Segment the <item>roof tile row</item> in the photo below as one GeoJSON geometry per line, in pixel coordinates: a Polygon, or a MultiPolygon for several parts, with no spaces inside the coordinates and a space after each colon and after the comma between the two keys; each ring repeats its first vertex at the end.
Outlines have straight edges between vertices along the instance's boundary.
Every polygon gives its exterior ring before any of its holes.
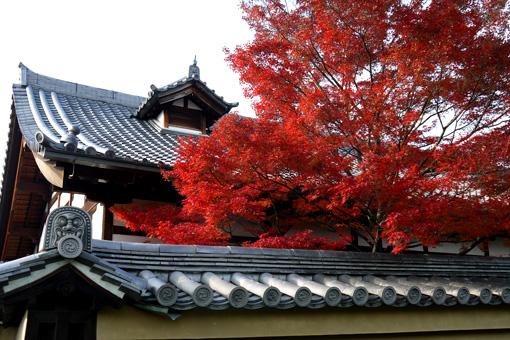
{"type": "MultiPolygon", "coordinates": [[[[266,307],[289,308],[293,306],[316,308],[327,306],[404,306],[410,304],[421,306],[438,305],[462,305],[510,303],[510,284],[507,280],[509,265],[504,259],[467,257],[462,258],[446,256],[434,257],[419,255],[366,254],[360,253],[280,249],[140,244],[94,240],[93,253],[109,262],[134,274],[141,273],[158,279],[161,284],[172,284],[177,293],[172,309],[188,309],[197,306],[206,306],[215,310],[230,307],[257,308],[266,307]],[[456,270],[451,268],[452,263],[456,265],[456,270]]],[[[155,301],[154,295],[145,296],[145,302],[155,301]]]]}

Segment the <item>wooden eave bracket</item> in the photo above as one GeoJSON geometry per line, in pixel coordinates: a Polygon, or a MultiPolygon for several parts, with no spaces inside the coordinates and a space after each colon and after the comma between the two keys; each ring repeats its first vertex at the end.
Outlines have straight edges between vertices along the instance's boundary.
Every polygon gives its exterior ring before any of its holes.
{"type": "Polygon", "coordinates": [[[44,158],[37,153],[33,152],[34,158],[39,169],[48,182],[57,187],[63,188],[64,184],[64,168],[57,166],[56,162],[44,158]]]}

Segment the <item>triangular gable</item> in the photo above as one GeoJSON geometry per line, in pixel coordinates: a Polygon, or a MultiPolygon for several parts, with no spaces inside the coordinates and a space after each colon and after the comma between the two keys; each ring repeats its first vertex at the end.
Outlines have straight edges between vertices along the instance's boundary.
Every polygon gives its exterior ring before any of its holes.
{"type": "Polygon", "coordinates": [[[115,268],[102,260],[86,252],[82,253],[75,259],[63,258],[56,249],[46,252],[30,256],[14,261],[0,265],[0,283],[1,287],[0,296],[2,311],[2,320],[5,326],[17,323],[27,306],[41,296],[49,292],[57,291],[61,296],[65,296],[75,290],[79,291],[97,302],[97,308],[103,305],[119,308],[126,304],[126,301],[136,301],[146,291],[143,286],[147,283],[142,280],[115,268]]]}

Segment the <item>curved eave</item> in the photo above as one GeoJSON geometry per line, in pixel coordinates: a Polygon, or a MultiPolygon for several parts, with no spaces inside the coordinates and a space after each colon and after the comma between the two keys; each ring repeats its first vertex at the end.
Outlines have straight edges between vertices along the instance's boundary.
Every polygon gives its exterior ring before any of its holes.
{"type": "Polygon", "coordinates": [[[81,154],[52,149],[42,148],[36,151],[43,158],[53,161],[57,161],[100,168],[118,170],[123,169],[155,173],[159,173],[160,169],[158,164],[138,162],[136,161],[130,161],[119,159],[113,159],[104,157],[81,154]]]}

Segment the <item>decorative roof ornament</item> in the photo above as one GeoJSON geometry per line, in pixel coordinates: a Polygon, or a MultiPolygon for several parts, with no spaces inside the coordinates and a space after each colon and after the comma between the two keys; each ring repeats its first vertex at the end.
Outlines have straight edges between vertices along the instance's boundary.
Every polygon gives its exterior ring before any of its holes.
{"type": "Polygon", "coordinates": [[[192,65],[189,66],[189,72],[188,77],[197,80],[201,79],[200,78],[200,70],[197,64],[196,55],[195,57],[192,65]]]}
{"type": "Polygon", "coordinates": [[[92,225],[90,216],[85,210],[76,207],[66,206],[64,207],[59,207],[49,214],[46,222],[45,229],[44,250],[58,248],[59,253],[64,257],[69,258],[74,258],[80,255],[83,250],[91,251],[91,241],[92,225]]]}
{"type": "Polygon", "coordinates": [[[73,125],[68,129],[68,134],[64,136],[63,135],[59,142],[63,143],[66,150],[72,152],[76,152],[76,151],[78,147],[78,140],[77,136],[80,132],[79,126],[73,125]]]}
{"type": "Polygon", "coordinates": [[[164,282],[159,279],[157,275],[148,270],[144,270],[139,273],[139,277],[141,277],[147,280],[147,286],[150,291],[155,295],[156,299],[160,305],[167,306],[171,306],[176,302],[178,297],[178,293],[176,289],[173,285],[164,282]]]}

